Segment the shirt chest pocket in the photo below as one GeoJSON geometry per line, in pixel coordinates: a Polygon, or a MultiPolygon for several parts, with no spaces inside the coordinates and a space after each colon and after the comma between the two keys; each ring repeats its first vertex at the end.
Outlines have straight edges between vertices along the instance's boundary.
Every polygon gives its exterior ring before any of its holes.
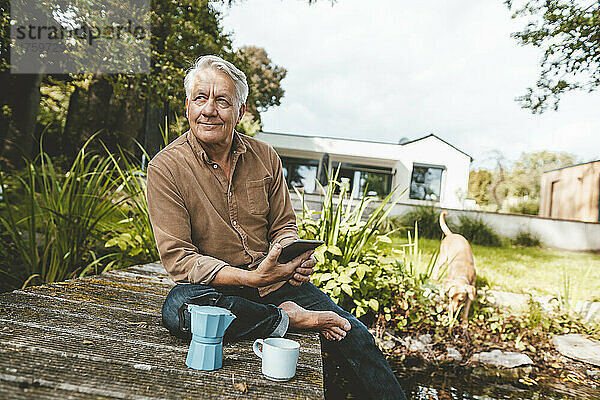
{"type": "Polygon", "coordinates": [[[268,195],[270,187],[271,177],[266,177],[258,180],[251,180],[246,183],[250,213],[256,215],[262,215],[267,213],[269,208],[268,195]]]}

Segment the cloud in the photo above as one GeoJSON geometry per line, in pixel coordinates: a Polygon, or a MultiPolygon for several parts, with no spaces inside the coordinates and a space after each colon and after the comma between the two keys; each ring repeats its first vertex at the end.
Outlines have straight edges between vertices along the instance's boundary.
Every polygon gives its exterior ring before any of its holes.
{"type": "Polygon", "coordinates": [[[281,105],[263,114],[264,129],[272,131],[397,142],[401,137],[415,138],[433,132],[476,158],[483,158],[489,150],[499,150],[512,160],[524,152],[548,149],[572,152],[585,159],[600,158],[600,93],[582,93],[565,95],[558,112],[547,112],[540,116],[520,108],[514,99],[536,82],[540,55],[539,49],[519,46],[509,34],[521,28],[524,22],[512,20],[503,2],[462,1],[417,2],[340,0],[333,7],[325,0],[309,6],[306,1],[248,0],[230,7],[224,20],[225,28],[234,32],[236,46],[251,44],[264,47],[274,62],[289,70],[283,85],[286,93],[281,105]]]}

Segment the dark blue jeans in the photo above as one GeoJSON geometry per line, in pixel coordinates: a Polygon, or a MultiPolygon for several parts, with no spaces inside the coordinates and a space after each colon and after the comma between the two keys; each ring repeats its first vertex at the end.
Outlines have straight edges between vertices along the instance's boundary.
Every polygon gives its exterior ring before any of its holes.
{"type": "Polygon", "coordinates": [[[225,334],[226,341],[270,336],[281,322],[281,311],[275,306],[287,301],[292,301],[304,308],[316,311],[333,311],[350,321],[351,329],[342,341],[328,341],[321,335],[322,340],[344,358],[354,373],[366,395],[374,399],[406,399],[402,390],[389,365],[365,325],[354,316],[341,308],[310,282],[296,287],[287,283],[279,289],[263,297],[259,296],[257,290],[252,288],[224,287],[217,288],[205,285],[191,284],[181,284],[174,287],[168,295],[162,307],[163,325],[175,336],[189,340],[189,315],[184,304],[211,305],[226,308],[236,315],[236,319],[231,323],[225,334]]]}

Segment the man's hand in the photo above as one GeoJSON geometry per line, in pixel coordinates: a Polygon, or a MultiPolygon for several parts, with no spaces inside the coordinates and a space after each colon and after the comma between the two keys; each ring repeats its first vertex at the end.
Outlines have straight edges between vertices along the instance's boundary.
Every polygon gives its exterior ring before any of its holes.
{"type": "Polygon", "coordinates": [[[297,268],[292,276],[288,281],[291,285],[295,286],[299,286],[306,282],[310,282],[310,276],[313,272],[313,268],[316,264],[316,258],[311,254],[315,252],[313,250],[302,255],[310,254],[310,256],[302,262],[302,264],[297,268]]]}
{"type": "Polygon", "coordinates": [[[272,248],[268,254],[255,270],[251,271],[252,275],[252,286],[257,287],[262,287],[274,283],[284,281],[289,281],[297,286],[308,280],[307,276],[312,273],[312,265],[308,260],[314,251],[312,250],[306,252],[287,263],[283,264],[278,263],[277,259],[281,253],[283,247],[277,242],[272,248]],[[303,262],[308,262],[308,267],[303,267],[303,262]],[[292,278],[296,283],[291,282],[292,278]],[[295,279],[296,275],[299,279],[295,279]]]}

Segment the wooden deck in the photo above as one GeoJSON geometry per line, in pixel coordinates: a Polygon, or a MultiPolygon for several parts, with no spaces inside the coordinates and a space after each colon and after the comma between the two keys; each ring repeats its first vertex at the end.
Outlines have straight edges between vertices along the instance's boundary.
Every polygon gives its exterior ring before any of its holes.
{"type": "Polygon", "coordinates": [[[188,344],[172,337],[161,324],[160,311],[162,303],[173,283],[166,275],[160,263],[114,271],[97,276],[34,287],[0,295],[0,399],[78,399],[82,398],[111,399],[314,399],[323,399],[323,378],[319,339],[317,334],[290,334],[286,336],[300,342],[301,348],[296,377],[287,383],[277,383],[264,379],[261,374],[260,360],[252,351],[252,340],[224,346],[223,368],[217,371],[207,372],[190,369],[185,364],[188,344]],[[240,392],[233,386],[233,380],[237,383],[246,382],[247,392],[240,392]]]}

